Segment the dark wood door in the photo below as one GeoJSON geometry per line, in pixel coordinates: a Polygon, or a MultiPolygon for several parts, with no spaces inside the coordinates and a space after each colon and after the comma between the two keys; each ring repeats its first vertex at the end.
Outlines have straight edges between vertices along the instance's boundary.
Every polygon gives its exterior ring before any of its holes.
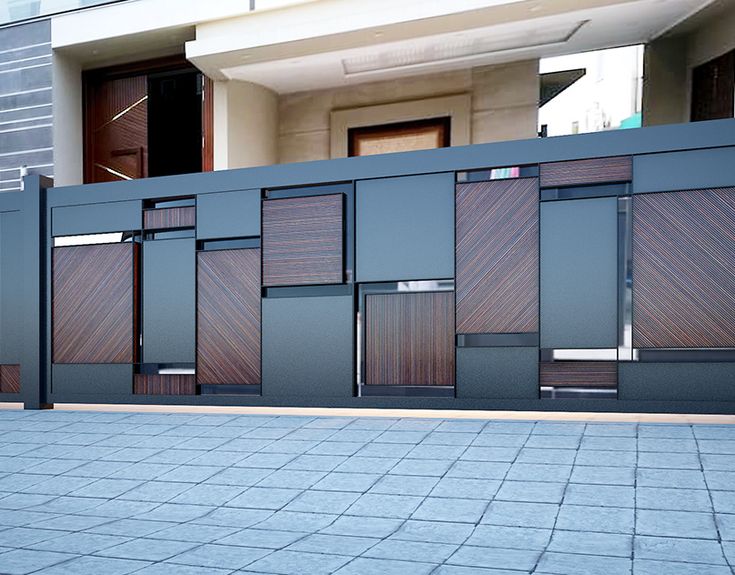
{"type": "Polygon", "coordinates": [[[696,121],[731,118],[735,115],[735,50],[694,68],[692,74],[691,120],[696,121]]]}
{"type": "Polygon", "coordinates": [[[114,181],[142,178],[147,176],[148,134],[148,109],[147,76],[143,74],[128,77],[111,79],[101,78],[90,79],[85,86],[85,180],[88,183],[114,181]]]}

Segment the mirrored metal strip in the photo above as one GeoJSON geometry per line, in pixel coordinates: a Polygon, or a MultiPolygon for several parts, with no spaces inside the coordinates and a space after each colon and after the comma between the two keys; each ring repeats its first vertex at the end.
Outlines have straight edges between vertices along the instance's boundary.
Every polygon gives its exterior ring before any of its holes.
{"type": "Polygon", "coordinates": [[[631,361],[635,359],[632,343],[632,289],[633,285],[632,246],[632,196],[618,198],[618,262],[619,266],[618,283],[618,361],[631,361]]]}

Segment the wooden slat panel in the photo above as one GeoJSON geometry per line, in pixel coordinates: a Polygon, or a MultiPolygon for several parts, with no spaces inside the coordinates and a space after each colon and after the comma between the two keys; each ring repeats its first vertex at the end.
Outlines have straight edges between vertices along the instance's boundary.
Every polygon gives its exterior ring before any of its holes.
{"type": "Polygon", "coordinates": [[[199,384],[261,384],[261,306],[260,249],[239,249],[231,250],[199,252],[198,258],[197,365],[197,380],[199,384]]]}
{"type": "Polygon", "coordinates": [[[454,316],[453,292],[414,293],[375,294],[366,296],[365,323],[365,383],[379,385],[455,385],[454,316]]]}
{"type": "Polygon", "coordinates": [[[135,374],[134,379],[134,394],[161,395],[194,395],[196,392],[196,376],[185,374],[164,375],[150,374],[135,374]]]}
{"type": "Polygon", "coordinates": [[[263,278],[265,286],[288,285],[325,284],[343,283],[343,198],[341,194],[328,195],[268,200],[263,202],[262,242],[263,256],[263,278]]]}
{"type": "Polygon", "coordinates": [[[180,207],[153,209],[144,210],[144,228],[147,230],[155,230],[179,228],[194,227],[196,223],[196,206],[188,206],[186,207],[180,207]]]}
{"type": "Polygon", "coordinates": [[[580,387],[603,388],[617,388],[617,362],[571,361],[562,361],[560,362],[541,362],[540,367],[540,386],[545,387],[580,387]]]}
{"type": "Polygon", "coordinates": [[[640,348],[686,348],[735,347],[735,187],[634,196],[633,202],[633,346],[640,348]]]}
{"type": "Polygon", "coordinates": [[[20,393],[20,365],[16,364],[5,364],[0,366],[0,393],[20,393]]]}
{"type": "Polygon", "coordinates": [[[596,158],[592,159],[568,161],[541,164],[540,171],[541,187],[557,187],[575,185],[621,182],[630,181],[632,177],[632,158],[628,156],[617,156],[619,157],[596,158]]]}
{"type": "Polygon", "coordinates": [[[538,263],[539,259],[538,236],[538,198],[537,179],[533,178],[462,184],[457,186],[456,197],[456,296],[458,333],[526,333],[538,331],[538,263]]]}
{"type": "Polygon", "coordinates": [[[136,359],[134,341],[136,330],[135,322],[136,290],[134,286],[137,276],[139,245],[132,243],[79,246],[55,248],[53,254],[53,363],[133,363],[136,359]]]}

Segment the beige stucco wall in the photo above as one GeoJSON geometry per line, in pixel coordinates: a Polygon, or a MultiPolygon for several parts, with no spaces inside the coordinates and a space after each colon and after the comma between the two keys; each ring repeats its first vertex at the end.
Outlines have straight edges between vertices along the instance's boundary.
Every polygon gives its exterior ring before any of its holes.
{"type": "Polygon", "coordinates": [[[717,10],[708,18],[698,23],[696,28],[655,40],[646,46],[644,60],[643,122],[647,126],[661,124],[687,122],[690,118],[691,77],[693,68],[735,49],[735,2],[728,1],[724,2],[720,1],[721,8],[717,10]]]}
{"type": "Polygon", "coordinates": [[[278,99],[275,93],[259,85],[247,82],[229,81],[214,83],[214,169],[218,170],[277,164],[278,99]]]}
{"type": "Polygon", "coordinates": [[[333,111],[404,102],[420,101],[445,96],[465,94],[470,95],[469,118],[470,144],[536,137],[539,92],[538,59],[501,65],[485,67],[357,85],[348,87],[283,95],[279,97],[278,157],[280,163],[328,159],[332,154],[330,145],[331,135],[330,117],[333,111]]]}

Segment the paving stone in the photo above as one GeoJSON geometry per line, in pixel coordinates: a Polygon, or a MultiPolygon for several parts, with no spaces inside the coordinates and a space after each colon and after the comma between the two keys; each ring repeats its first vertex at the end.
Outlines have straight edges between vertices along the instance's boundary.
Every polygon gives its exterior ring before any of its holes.
{"type": "Polygon", "coordinates": [[[473,461],[486,461],[511,462],[515,460],[519,453],[520,449],[512,447],[485,447],[469,446],[459,459],[473,461]]]}
{"type": "Polygon", "coordinates": [[[477,525],[472,534],[466,541],[467,545],[476,546],[495,547],[505,549],[525,549],[542,551],[546,548],[551,538],[552,530],[535,528],[488,525],[477,525]]]}
{"type": "Polygon", "coordinates": [[[434,521],[441,521],[475,523],[479,521],[487,507],[487,502],[469,499],[427,497],[420,505],[412,515],[411,519],[434,521]]]}
{"type": "Polygon", "coordinates": [[[640,536],[635,537],[634,547],[635,557],[642,559],[651,559],[663,561],[694,563],[701,563],[713,565],[725,565],[726,563],[721,546],[717,541],[708,540],[656,537],[640,536]]]}
{"type": "MultiPolygon", "coordinates": [[[[702,471],[698,470],[658,469],[638,469],[636,485],[640,487],[666,487],[690,489],[706,489],[705,476],[702,471]]],[[[735,472],[730,479],[735,480],[735,472]]],[[[710,483],[710,488],[713,488],[710,483]]]]}
{"type": "Polygon", "coordinates": [[[641,452],[638,457],[638,467],[643,468],[678,469],[700,469],[700,459],[698,455],[693,453],[671,453],[649,452],[641,452]]]}
{"type": "Polygon", "coordinates": [[[359,556],[382,540],[375,538],[322,534],[313,534],[308,536],[299,538],[299,540],[289,545],[288,549],[294,551],[300,551],[312,553],[317,553],[352,556],[359,556]]]}
{"type": "Polygon", "coordinates": [[[360,493],[364,492],[371,488],[381,477],[378,473],[358,473],[332,472],[325,476],[313,485],[313,489],[329,491],[352,491],[360,493]]]}
{"type": "Polygon", "coordinates": [[[717,531],[712,513],[704,513],[677,511],[639,510],[636,513],[636,534],[665,537],[674,537],[708,539],[717,539],[717,531]]]}
{"type": "Polygon", "coordinates": [[[563,531],[558,530],[553,533],[548,550],[552,552],[575,553],[588,555],[605,556],[630,557],[632,552],[633,542],[633,535],[628,535],[604,533],[563,531]]]}
{"type": "Polygon", "coordinates": [[[186,491],[175,497],[170,502],[175,503],[219,506],[225,504],[245,491],[245,487],[237,487],[222,485],[214,485],[201,484],[192,486],[186,491]]]}
{"type": "Polygon", "coordinates": [[[576,450],[568,449],[544,448],[546,449],[524,447],[519,453],[516,462],[521,463],[544,464],[570,465],[574,463],[576,457],[578,452],[576,450]]]}
{"type": "Polygon", "coordinates": [[[220,540],[238,532],[238,528],[190,523],[176,524],[169,527],[155,531],[146,536],[150,539],[161,539],[177,541],[188,541],[198,543],[209,543],[220,540]]]}
{"type": "Polygon", "coordinates": [[[637,453],[628,451],[619,451],[601,450],[587,449],[578,452],[574,462],[575,466],[596,466],[619,467],[636,467],[637,453]]]}
{"type": "Polygon", "coordinates": [[[518,434],[492,433],[479,433],[471,444],[474,446],[509,447],[522,447],[528,439],[528,435],[518,434]]]}
{"type": "Polygon", "coordinates": [[[497,492],[500,486],[501,482],[497,480],[490,480],[472,479],[449,477],[443,477],[436,484],[431,491],[431,495],[437,497],[457,497],[469,499],[491,500],[497,492]]]}
{"type": "Polygon", "coordinates": [[[629,575],[631,571],[631,565],[632,561],[628,558],[572,554],[551,552],[545,552],[540,560],[535,573],[548,573],[570,575],[629,575]]]}
{"type": "Polygon", "coordinates": [[[285,510],[292,511],[315,513],[330,513],[339,515],[343,513],[360,497],[360,493],[339,491],[327,491],[307,490],[293,500],[285,506],[285,510]]]}
{"type": "Polygon", "coordinates": [[[422,459],[404,459],[395,465],[389,472],[390,474],[401,475],[432,476],[439,477],[444,475],[455,462],[451,460],[422,459]]]}
{"type": "Polygon", "coordinates": [[[536,565],[541,552],[532,550],[504,549],[463,545],[446,561],[450,564],[495,569],[513,569],[528,572],[536,565]]]}
{"type": "Polygon", "coordinates": [[[439,477],[412,476],[394,475],[384,475],[370,488],[369,492],[374,493],[400,495],[427,496],[437,484],[439,481],[439,477]]]}
{"type": "Polygon", "coordinates": [[[547,503],[561,503],[564,493],[566,485],[562,483],[553,483],[537,481],[505,481],[502,484],[495,497],[495,501],[517,501],[547,503]]]}
{"type": "Polygon", "coordinates": [[[491,462],[456,461],[445,475],[448,477],[470,478],[483,479],[504,479],[511,466],[509,463],[491,462]]]}
{"type": "Polygon", "coordinates": [[[307,513],[288,511],[279,511],[270,516],[269,518],[256,524],[259,528],[277,530],[292,531],[315,532],[324,528],[334,523],[338,516],[333,514],[317,513],[307,513]]]}
{"type": "Polygon", "coordinates": [[[270,550],[237,546],[233,546],[212,544],[208,544],[186,551],[168,560],[169,562],[204,567],[238,569],[246,566],[269,554],[270,550]]]}
{"type": "Polygon", "coordinates": [[[44,575],[126,575],[130,573],[136,572],[145,567],[150,565],[150,562],[112,558],[89,556],[83,556],[66,562],[57,564],[37,573],[44,575]]]}
{"type": "Polygon", "coordinates": [[[551,448],[576,450],[580,445],[581,437],[576,435],[549,435],[535,434],[530,436],[525,443],[525,448],[551,448]]]}
{"type": "Polygon", "coordinates": [[[509,469],[504,479],[518,481],[539,481],[565,483],[568,481],[572,471],[572,465],[529,463],[515,462],[509,469]]]}
{"type": "Polygon", "coordinates": [[[322,527],[321,532],[327,534],[370,537],[379,538],[386,538],[404,524],[402,520],[386,518],[347,516],[342,516],[334,520],[329,524],[322,527]]]}
{"type": "Polygon", "coordinates": [[[422,501],[421,497],[398,495],[389,495],[372,493],[368,493],[363,495],[345,512],[349,515],[354,515],[372,517],[395,518],[408,518],[416,509],[422,501]]]}
{"type": "Polygon", "coordinates": [[[420,562],[414,562],[358,557],[334,573],[337,575],[427,575],[431,573],[436,569],[437,565],[435,564],[420,562]]]}
{"type": "Polygon", "coordinates": [[[596,485],[578,484],[570,483],[567,488],[564,497],[564,503],[574,505],[583,505],[609,507],[622,507],[631,508],[635,507],[635,501],[636,491],[633,487],[614,485],[596,485]]]}
{"type": "Polygon", "coordinates": [[[575,483],[611,485],[622,485],[633,486],[635,483],[635,468],[607,467],[600,466],[598,467],[575,466],[572,471],[570,482],[575,483]]]}
{"type": "Polygon", "coordinates": [[[285,465],[283,469],[291,469],[313,471],[322,471],[327,472],[332,471],[340,464],[347,460],[348,456],[338,455],[300,455],[285,465]]]}
{"type": "Polygon", "coordinates": [[[198,542],[190,542],[155,539],[157,540],[141,539],[137,539],[114,546],[106,547],[96,551],[96,555],[126,559],[131,559],[151,561],[161,561],[168,559],[188,550],[199,546],[198,542]]]}
{"type": "Polygon", "coordinates": [[[261,509],[268,509],[277,510],[282,508],[296,497],[302,493],[302,490],[270,487],[253,487],[248,489],[243,493],[229,501],[227,505],[231,507],[239,507],[261,509]]]}
{"type": "Polygon", "coordinates": [[[715,511],[719,513],[735,513],[735,492],[729,491],[714,491],[711,493],[712,497],[712,501],[715,511]]]}
{"type": "Polygon", "coordinates": [[[492,501],[480,522],[487,524],[522,527],[553,528],[559,508],[558,505],[542,503],[492,501]]]}
{"type": "Polygon", "coordinates": [[[442,543],[459,544],[463,543],[470,537],[475,527],[474,523],[461,523],[440,521],[408,520],[402,524],[398,530],[392,535],[393,539],[442,543]]]}
{"type": "Polygon", "coordinates": [[[640,487],[636,489],[636,504],[639,509],[653,509],[710,512],[712,511],[709,493],[703,490],[684,489],[676,488],[646,487],[640,487]]]}
{"type": "Polygon", "coordinates": [[[634,509],[612,508],[594,507],[563,504],[560,508],[556,524],[557,529],[587,532],[597,532],[630,534],[634,533],[635,513],[634,509]]]}
{"type": "Polygon", "coordinates": [[[679,563],[641,559],[635,559],[634,564],[633,571],[635,575],[659,575],[663,574],[668,575],[731,575],[732,573],[729,567],[710,565],[679,563]]]}

